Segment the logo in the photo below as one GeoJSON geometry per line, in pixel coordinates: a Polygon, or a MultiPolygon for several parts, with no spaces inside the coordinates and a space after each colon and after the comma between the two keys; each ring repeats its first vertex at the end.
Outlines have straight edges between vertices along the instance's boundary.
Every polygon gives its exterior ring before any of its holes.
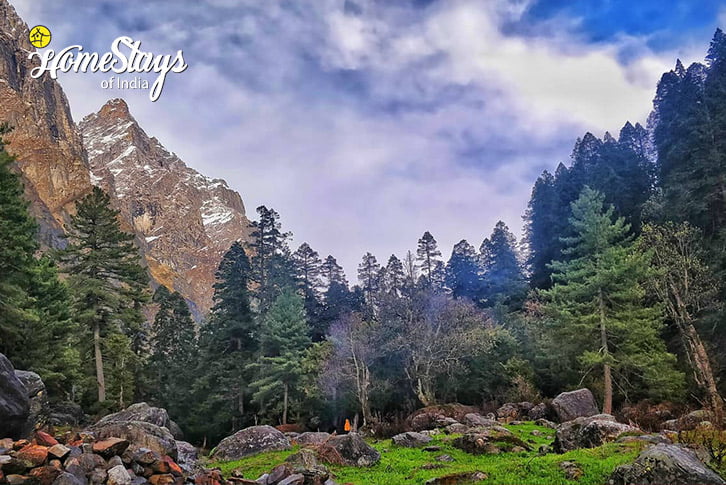
{"type": "MultiPolygon", "coordinates": [[[[182,50],[178,50],[175,54],[156,54],[141,50],[141,41],[135,40],[127,36],[122,36],[115,39],[110,46],[110,52],[101,53],[85,51],[82,45],[72,45],[57,51],[50,49],[39,52],[32,52],[27,56],[31,60],[37,57],[39,64],[30,71],[31,77],[38,78],[47,72],[52,79],[57,79],[58,72],[95,72],[123,74],[157,74],[156,78],[150,85],[148,80],[140,76],[129,79],[122,76],[112,76],[101,83],[102,89],[149,89],[149,97],[152,102],[157,100],[162,92],[166,78],[169,73],[180,73],[187,69],[182,50]]],[[[47,27],[39,25],[30,30],[29,39],[35,47],[44,47],[50,42],[51,34],[47,27]]]]}
{"type": "Polygon", "coordinates": [[[29,40],[32,45],[37,48],[43,48],[47,46],[50,42],[52,38],[52,35],[50,31],[46,26],[42,25],[37,25],[30,30],[29,35],[29,40]]]}

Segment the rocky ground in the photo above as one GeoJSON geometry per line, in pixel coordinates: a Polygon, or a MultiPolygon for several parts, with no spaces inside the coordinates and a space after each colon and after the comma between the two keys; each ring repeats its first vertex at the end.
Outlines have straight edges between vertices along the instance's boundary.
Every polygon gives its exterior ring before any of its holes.
{"type": "Polygon", "coordinates": [[[722,484],[726,483],[708,464],[709,456],[703,446],[682,443],[685,430],[707,430],[715,428],[706,412],[698,410],[675,418],[667,412],[660,412],[660,432],[644,431],[634,418],[625,423],[608,414],[601,414],[589,389],[562,393],[549,403],[508,403],[485,416],[472,407],[453,404],[423,408],[407,418],[405,431],[387,439],[362,432],[339,435],[320,432],[286,433],[268,425],[246,428],[222,440],[207,457],[199,458],[197,449],[183,440],[183,432],[163,409],[140,403],[91,423],[73,403],[48,404],[42,380],[35,373],[15,370],[6,358],[0,354],[0,438],[0,483],[12,485],[80,485],[89,484],[130,485],[181,485],[188,482],[198,485],[306,485],[422,483],[433,484],[498,483],[658,484],[722,484]],[[74,431],[52,432],[61,429],[74,431]]]}

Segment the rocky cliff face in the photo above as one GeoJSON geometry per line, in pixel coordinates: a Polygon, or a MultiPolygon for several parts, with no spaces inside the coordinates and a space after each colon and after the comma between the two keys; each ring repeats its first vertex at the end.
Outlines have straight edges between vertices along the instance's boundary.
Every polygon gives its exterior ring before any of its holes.
{"type": "Polygon", "coordinates": [[[6,0],[0,0],[0,121],[7,122],[15,129],[5,137],[10,143],[9,151],[18,157],[18,164],[25,183],[27,197],[31,202],[31,210],[41,223],[41,237],[44,243],[54,246],[62,244],[62,229],[74,207],[74,202],[89,192],[92,187],[81,138],[73,122],[67,100],[59,84],[45,75],[38,79],[31,78],[29,72],[39,62],[26,59],[29,53],[36,49],[28,41],[28,27],[6,0]]]}
{"type": "Polygon", "coordinates": [[[245,240],[250,235],[244,206],[239,194],[228,188],[225,181],[206,177],[186,166],[184,162],[168,151],[154,138],[150,138],[139,126],[122,99],[114,99],[103,106],[99,112],[86,117],[79,125],[88,155],[92,182],[109,192],[123,218],[136,235],[152,276],[157,282],[178,291],[196,306],[197,313],[205,313],[212,304],[214,274],[222,256],[235,240],[245,240]]]}

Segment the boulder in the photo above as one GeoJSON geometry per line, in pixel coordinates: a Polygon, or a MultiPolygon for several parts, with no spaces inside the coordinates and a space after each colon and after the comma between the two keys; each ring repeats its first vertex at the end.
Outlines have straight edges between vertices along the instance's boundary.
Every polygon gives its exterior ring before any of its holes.
{"type": "Polygon", "coordinates": [[[212,458],[218,460],[234,460],[268,451],[274,451],[287,450],[291,449],[291,444],[288,438],[280,431],[270,426],[264,425],[250,427],[239,431],[233,435],[224,438],[214,450],[212,454],[212,458]]]}
{"type": "Polygon", "coordinates": [[[293,440],[296,443],[304,446],[306,445],[310,445],[321,444],[333,436],[329,433],[323,432],[305,432],[295,437],[293,440]]]}
{"type": "Polygon", "coordinates": [[[30,413],[26,427],[26,434],[47,424],[50,413],[50,408],[45,385],[40,376],[35,372],[20,370],[15,370],[16,377],[22,382],[26,390],[30,404],[30,413]]]}
{"type": "Polygon", "coordinates": [[[579,417],[587,417],[595,415],[599,413],[599,411],[592,394],[589,389],[579,389],[579,390],[568,392],[563,392],[553,399],[552,404],[553,409],[560,423],[567,422],[579,417]]]}
{"type": "Polygon", "coordinates": [[[30,404],[25,387],[16,375],[11,362],[2,354],[0,354],[0,438],[19,438],[27,429],[26,423],[30,414],[30,404]]]}
{"type": "Polygon", "coordinates": [[[363,438],[357,433],[349,433],[348,435],[336,436],[329,440],[326,445],[334,449],[344,465],[349,466],[365,467],[372,466],[379,462],[381,457],[380,453],[365,442],[363,438]]]}
{"type": "Polygon", "coordinates": [[[554,450],[559,453],[581,448],[591,448],[596,447],[608,442],[614,441],[623,434],[628,432],[639,433],[642,431],[637,428],[626,424],[616,422],[613,416],[605,414],[601,414],[593,416],[577,418],[559,425],[556,430],[555,440],[553,444],[554,450]]]}
{"type": "Polygon", "coordinates": [[[150,423],[160,427],[167,428],[171,433],[175,439],[183,439],[183,433],[177,424],[171,420],[166,410],[162,408],[153,407],[144,402],[140,403],[136,403],[121,411],[104,417],[98,421],[97,425],[112,423],[132,421],[138,421],[150,423]]]}
{"type": "Polygon", "coordinates": [[[83,425],[87,423],[88,417],[85,415],[81,406],[76,403],[68,401],[64,401],[51,405],[48,423],[53,426],[70,426],[74,427],[83,425]]]}
{"type": "Polygon", "coordinates": [[[505,428],[497,426],[486,428],[478,428],[467,433],[453,441],[453,446],[471,454],[494,454],[499,453],[503,449],[507,450],[517,446],[524,448],[526,450],[531,450],[530,445],[526,443],[505,428]]]}
{"type": "Polygon", "coordinates": [[[129,450],[133,453],[142,448],[147,448],[163,455],[169,455],[176,460],[178,454],[177,450],[176,441],[168,429],[147,422],[139,421],[123,421],[121,422],[114,422],[98,423],[87,430],[93,432],[97,439],[102,440],[114,437],[126,440],[130,443],[129,450]]]}
{"type": "Polygon", "coordinates": [[[546,419],[549,415],[549,410],[548,406],[544,403],[540,403],[535,405],[528,411],[527,416],[527,420],[535,421],[541,419],[546,419]]]}
{"type": "Polygon", "coordinates": [[[481,426],[487,427],[490,426],[498,426],[500,423],[495,420],[489,419],[484,417],[477,413],[469,413],[464,416],[463,423],[470,427],[481,426]]]}
{"type": "Polygon", "coordinates": [[[197,448],[185,441],[176,441],[177,451],[177,464],[188,474],[192,474],[200,470],[201,466],[198,464],[199,458],[199,454],[197,448]]]}
{"type": "Polygon", "coordinates": [[[658,444],[644,450],[638,457],[634,463],[617,467],[610,478],[609,483],[613,485],[625,485],[658,484],[681,485],[693,484],[708,485],[721,485],[726,483],[722,478],[703,464],[693,451],[679,445],[665,444],[658,444]]]}
{"type": "Polygon", "coordinates": [[[432,441],[432,437],[415,432],[405,432],[400,434],[393,436],[392,441],[395,445],[403,447],[414,448],[421,447],[427,444],[432,441]]]}
{"type": "Polygon", "coordinates": [[[302,449],[299,452],[289,456],[285,461],[286,466],[290,469],[291,475],[302,475],[304,478],[303,483],[306,485],[322,485],[330,476],[328,469],[323,465],[318,462],[315,452],[309,449],[302,449]]]}
{"type": "Polygon", "coordinates": [[[107,473],[107,485],[131,485],[132,480],[131,477],[126,469],[123,465],[118,465],[109,469],[107,473]]]}
{"type": "Polygon", "coordinates": [[[520,402],[518,403],[507,403],[500,407],[496,412],[497,418],[507,421],[526,419],[530,410],[534,407],[534,404],[527,402],[520,402]]]}
{"type": "Polygon", "coordinates": [[[408,426],[414,431],[420,431],[433,429],[439,427],[444,427],[450,423],[445,423],[446,418],[451,418],[459,423],[467,413],[477,413],[477,408],[454,403],[426,407],[418,410],[408,416],[407,421],[408,426]]]}

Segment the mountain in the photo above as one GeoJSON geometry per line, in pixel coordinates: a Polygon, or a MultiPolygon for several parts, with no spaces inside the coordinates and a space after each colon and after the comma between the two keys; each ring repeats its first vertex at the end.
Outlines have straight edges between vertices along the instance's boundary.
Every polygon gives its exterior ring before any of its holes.
{"type": "Polygon", "coordinates": [[[225,181],[207,177],[190,168],[174,154],[166,150],[157,139],[147,135],[130,113],[127,105],[122,99],[114,99],[105,104],[99,111],[86,117],[79,126],[87,153],[92,183],[101,187],[109,193],[129,230],[133,230],[152,277],[157,282],[178,291],[190,302],[197,315],[205,313],[211,307],[215,272],[223,254],[227,251],[234,241],[247,239],[249,221],[240,195],[228,187],[225,181]]]}
{"type": "Polygon", "coordinates": [[[197,318],[207,312],[212,304],[214,274],[223,254],[235,240],[246,239],[249,233],[242,198],[222,180],[208,178],[191,169],[141,129],[122,100],[112,100],[97,113],[87,116],[79,127],[73,121],[68,101],[61,86],[46,74],[37,79],[31,78],[29,72],[39,61],[28,61],[28,54],[36,50],[28,40],[29,29],[7,0],[0,0],[0,122],[7,122],[15,129],[4,138],[9,142],[8,151],[17,156],[17,168],[23,179],[31,211],[39,222],[39,236],[44,247],[64,247],[64,229],[75,209],[75,204],[97,184],[108,191],[116,208],[120,210],[124,229],[135,232],[137,244],[155,282],[178,291],[186,298],[197,318]]]}
{"type": "Polygon", "coordinates": [[[27,60],[28,54],[36,49],[28,41],[28,27],[6,0],[0,0],[0,121],[9,123],[14,129],[5,139],[11,143],[8,150],[18,156],[17,164],[23,178],[27,198],[31,201],[31,211],[40,223],[40,239],[46,246],[58,246],[63,244],[63,226],[67,223],[75,202],[89,192],[92,187],[82,141],[71,116],[68,102],[60,85],[46,75],[36,79],[30,78],[29,71],[39,62],[27,60]]]}

